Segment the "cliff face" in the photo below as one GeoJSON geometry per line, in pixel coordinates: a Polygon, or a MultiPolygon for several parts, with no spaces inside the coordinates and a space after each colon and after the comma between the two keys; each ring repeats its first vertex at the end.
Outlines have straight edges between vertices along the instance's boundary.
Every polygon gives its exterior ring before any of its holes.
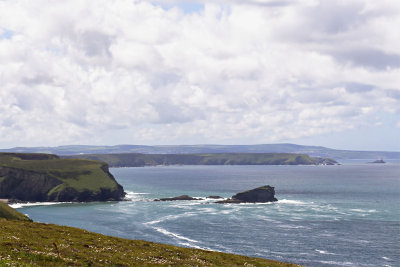
{"type": "Polygon", "coordinates": [[[7,167],[0,167],[0,177],[4,177],[0,182],[0,196],[3,198],[12,199],[16,199],[24,201],[48,201],[47,193],[54,187],[62,183],[62,182],[53,177],[46,174],[27,170],[13,168],[7,167]]]}
{"type": "Polygon", "coordinates": [[[41,157],[30,156],[26,154],[19,156],[19,154],[0,154],[0,198],[13,199],[24,201],[58,201],[62,202],[71,201],[96,201],[121,200],[125,194],[122,186],[118,184],[114,178],[108,170],[107,164],[97,161],[82,160],[70,159],[68,160],[51,157],[41,157]]]}

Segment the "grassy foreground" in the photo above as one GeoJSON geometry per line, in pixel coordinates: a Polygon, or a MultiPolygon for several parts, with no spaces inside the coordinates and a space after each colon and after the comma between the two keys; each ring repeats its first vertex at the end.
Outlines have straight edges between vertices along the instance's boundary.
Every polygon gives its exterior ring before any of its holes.
{"type": "Polygon", "coordinates": [[[102,235],[75,228],[55,225],[23,221],[13,221],[0,218],[0,266],[22,266],[26,265],[33,266],[153,266],[158,265],[163,266],[167,265],[176,266],[298,266],[293,264],[283,263],[270,260],[202,250],[184,248],[137,240],[130,240],[102,235]]]}

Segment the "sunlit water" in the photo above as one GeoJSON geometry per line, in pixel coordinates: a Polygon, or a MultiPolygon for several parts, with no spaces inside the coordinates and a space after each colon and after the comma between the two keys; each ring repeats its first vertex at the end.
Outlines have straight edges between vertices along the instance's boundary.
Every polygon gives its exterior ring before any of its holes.
{"type": "Polygon", "coordinates": [[[131,201],[119,202],[80,204],[75,203],[23,207],[19,209],[36,221],[74,226],[109,235],[233,253],[292,262],[312,266],[400,266],[400,164],[349,164],[338,166],[180,166],[110,169],[115,177],[124,187],[131,201]],[[238,192],[267,184],[275,187],[278,202],[265,204],[215,204],[212,199],[196,201],[154,202],[155,198],[175,196],[185,194],[195,197],[206,197],[210,195],[229,197],[238,192]]]}

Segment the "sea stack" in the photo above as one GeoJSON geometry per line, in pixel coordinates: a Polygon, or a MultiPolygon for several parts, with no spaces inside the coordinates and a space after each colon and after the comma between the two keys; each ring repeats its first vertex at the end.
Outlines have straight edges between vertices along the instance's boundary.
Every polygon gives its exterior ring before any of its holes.
{"type": "Polygon", "coordinates": [[[278,200],[275,197],[275,192],[274,187],[268,186],[270,185],[267,185],[260,187],[250,190],[238,193],[231,198],[226,200],[215,202],[218,203],[257,203],[274,202],[278,200]]]}

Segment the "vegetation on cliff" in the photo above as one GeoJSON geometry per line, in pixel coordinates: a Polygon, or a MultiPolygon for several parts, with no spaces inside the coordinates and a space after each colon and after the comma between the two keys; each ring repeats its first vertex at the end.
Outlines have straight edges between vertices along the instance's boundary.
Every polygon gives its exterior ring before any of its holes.
{"type": "Polygon", "coordinates": [[[0,198],[11,199],[15,199],[25,201],[94,201],[119,200],[124,197],[124,192],[122,186],[117,183],[113,176],[109,173],[107,163],[92,160],[72,159],[60,159],[56,155],[40,154],[8,153],[0,153],[0,198]]]}
{"type": "Polygon", "coordinates": [[[98,160],[106,162],[112,167],[138,167],[145,166],[168,165],[324,165],[322,164],[328,165],[337,164],[337,162],[331,159],[323,158],[314,158],[304,154],[280,153],[234,153],[188,154],[149,154],[128,153],[124,154],[89,154],[75,155],[70,157],[85,159],[98,160]]]}
{"type": "Polygon", "coordinates": [[[2,218],[10,220],[15,220],[30,221],[29,217],[8,206],[8,205],[0,201],[0,218],[2,218]]]}
{"type": "Polygon", "coordinates": [[[270,260],[216,252],[178,247],[137,240],[130,240],[102,235],[75,228],[48,224],[0,219],[0,266],[11,266],[137,266],[263,266],[297,266],[297,265],[279,262],[270,260]]]}

